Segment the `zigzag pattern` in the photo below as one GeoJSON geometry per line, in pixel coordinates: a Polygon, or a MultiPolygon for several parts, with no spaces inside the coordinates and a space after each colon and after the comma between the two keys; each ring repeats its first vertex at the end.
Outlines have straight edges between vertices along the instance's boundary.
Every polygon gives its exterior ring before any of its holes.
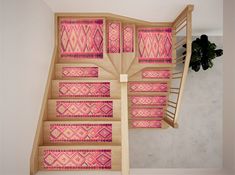
{"type": "Polygon", "coordinates": [[[59,35],[60,33],[60,51],[61,57],[85,58],[103,58],[103,20],[101,19],[76,19],[72,18],[74,19],[61,19],[60,22],[59,35]]]}
{"type": "Polygon", "coordinates": [[[171,71],[169,70],[143,70],[142,73],[142,78],[151,79],[169,79],[171,76],[171,71]]]}
{"type": "Polygon", "coordinates": [[[110,53],[120,53],[120,30],[121,26],[120,22],[109,22],[108,25],[108,39],[107,52],[110,53]]]}
{"type": "Polygon", "coordinates": [[[43,157],[43,165],[45,169],[52,170],[65,170],[72,169],[70,170],[81,169],[111,169],[111,150],[44,150],[43,157]]]}
{"type": "Polygon", "coordinates": [[[128,84],[130,85],[129,86],[130,92],[166,92],[168,91],[168,87],[167,83],[163,83],[147,82],[149,83],[143,82],[132,82],[128,84]]]}
{"type": "Polygon", "coordinates": [[[57,101],[56,104],[56,116],[59,117],[113,117],[113,102],[111,101],[57,101]]]}
{"type": "Polygon", "coordinates": [[[165,96],[132,96],[131,99],[131,103],[134,105],[146,105],[153,106],[157,105],[162,106],[166,105],[167,97],[165,96]]]}
{"type": "Polygon", "coordinates": [[[124,25],[123,30],[123,52],[133,52],[134,50],[134,26],[132,25],[124,25]]]}
{"type": "Polygon", "coordinates": [[[161,121],[155,120],[132,120],[131,123],[131,127],[134,128],[161,128],[162,126],[162,125],[161,121]]]}
{"type": "Polygon", "coordinates": [[[134,118],[157,118],[162,119],[164,114],[164,112],[163,108],[136,108],[132,107],[131,110],[131,117],[134,118]]]}
{"type": "Polygon", "coordinates": [[[98,67],[62,67],[62,77],[71,78],[77,78],[94,77],[98,77],[98,67]]]}
{"type": "Polygon", "coordinates": [[[171,63],[172,59],[172,39],[171,28],[140,28],[138,31],[138,36],[139,56],[139,62],[142,63],[171,63]]]}
{"type": "Polygon", "coordinates": [[[110,82],[97,82],[99,83],[93,82],[81,82],[77,83],[67,82],[60,82],[59,85],[59,96],[62,97],[110,97],[110,82]]]}
{"type": "Polygon", "coordinates": [[[102,142],[112,142],[112,124],[50,124],[50,141],[53,142],[102,142]]]}

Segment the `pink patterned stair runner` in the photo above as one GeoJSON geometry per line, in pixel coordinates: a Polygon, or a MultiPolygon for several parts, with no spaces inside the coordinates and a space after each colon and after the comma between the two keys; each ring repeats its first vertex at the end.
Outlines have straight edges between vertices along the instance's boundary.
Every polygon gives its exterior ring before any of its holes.
{"type": "Polygon", "coordinates": [[[123,52],[134,52],[134,25],[124,25],[123,30],[123,52]]]}
{"type": "Polygon", "coordinates": [[[92,170],[93,169],[111,169],[112,165],[112,155],[111,150],[44,150],[43,155],[43,166],[45,169],[52,170],[71,170],[88,169],[92,170]]]}
{"type": "Polygon", "coordinates": [[[161,128],[162,126],[162,122],[159,120],[132,120],[131,123],[131,127],[134,128],[161,128]]]}
{"type": "Polygon", "coordinates": [[[67,78],[81,78],[86,77],[84,78],[89,77],[98,77],[98,67],[62,67],[62,77],[67,78]]]}
{"type": "Polygon", "coordinates": [[[108,37],[107,52],[110,53],[120,53],[120,34],[121,26],[120,22],[109,22],[108,25],[108,37]]]}
{"type": "Polygon", "coordinates": [[[80,58],[103,58],[103,20],[101,19],[87,19],[65,18],[60,20],[59,24],[60,46],[60,51],[61,57],[71,57],[75,59],[80,58]]]}
{"type": "Polygon", "coordinates": [[[130,82],[129,85],[130,92],[167,92],[168,90],[168,85],[167,83],[163,83],[147,82],[130,82]]]}
{"type": "Polygon", "coordinates": [[[132,107],[131,110],[131,118],[149,118],[162,119],[163,117],[164,112],[163,108],[138,108],[132,107]]]}
{"type": "Polygon", "coordinates": [[[166,105],[167,97],[165,96],[132,96],[131,99],[132,106],[135,105],[140,105],[155,106],[164,106],[166,105]]]}
{"type": "Polygon", "coordinates": [[[56,104],[56,116],[59,117],[113,117],[113,102],[111,101],[57,101],[56,104]]]}
{"type": "Polygon", "coordinates": [[[138,37],[139,57],[139,62],[142,63],[171,63],[172,61],[172,29],[170,28],[139,28],[138,31],[138,37]]]}
{"type": "Polygon", "coordinates": [[[142,71],[142,78],[151,79],[169,79],[171,75],[171,71],[169,70],[146,70],[142,71]]]}
{"type": "Polygon", "coordinates": [[[110,82],[74,82],[76,83],[70,82],[60,82],[59,85],[59,96],[62,97],[110,97],[110,82]]]}
{"type": "Polygon", "coordinates": [[[112,124],[50,124],[50,141],[53,142],[112,142],[112,124]]]}

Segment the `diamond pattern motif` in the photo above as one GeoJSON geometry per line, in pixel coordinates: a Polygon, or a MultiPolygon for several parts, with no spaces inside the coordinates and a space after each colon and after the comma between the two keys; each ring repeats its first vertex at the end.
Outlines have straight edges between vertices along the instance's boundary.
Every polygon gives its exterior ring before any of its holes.
{"type": "Polygon", "coordinates": [[[93,77],[98,77],[98,67],[62,67],[62,77],[71,78],[76,78],[74,77],[78,78],[93,77]]]}
{"type": "Polygon", "coordinates": [[[112,142],[112,124],[50,124],[50,141],[53,142],[102,142],[112,142]]]}
{"type": "Polygon", "coordinates": [[[138,36],[139,56],[139,62],[142,63],[171,63],[172,59],[172,32],[171,28],[140,28],[138,31],[138,36]]]}
{"type": "Polygon", "coordinates": [[[134,26],[132,25],[124,25],[123,30],[123,52],[133,52],[134,50],[134,26]]]}
{"type": "Polygon", "coordinates": [[[162,119],[164,114],[164,112],[163,108],[133,108],[132,106],[131,111],[131,117],[134,118],[158,118],[162,119]]]}
{"type": "Polygon", "coordinates": [[[132,120],[131,123],[131,127],[134,128],[161,128],[162,126],[162,125],[161,121],[157,120],[132,120]]]}
{"type": "Polygon", "coordinates": [[[151,79],[169,79],[171,75],[171,71],[169,70],[146,70],[142,71],[142,78],[151,79]]]}
{"type": "Polygon", "coordinates": [[[112,158],[111,155],[112,154],[111,150],[44,150],[43,155],[43,165],[45,169],[52,170],[67,170],[72,169],[70,170],[87,169],[93,170],[98,169],[111,169],[112,158]]]}
{"type": "Polygon", "coordinates": [[[113,117],[113,102],[111,101],[57,101],[56,104],[56,113],[57,117],[113,117]]]}
{"type": "Polygon", "coordinates": [[[60,49],[61,57],[85,58],[103,58],[103,20],[101,19],[78,19],[74,18],[72,19],[66,18],[68,19],[61,19],[60,22],[59,32],[60,38],[60,49]]]}
{"type": "Polygon", "coordinates": [[[166,92],[168,91],[168,87],[167,83],[157,83],[153,82],[149,83],[143,82],[133,82],[129,83],[129,86],[130,92],[166,92]]]}
{"type": "Polygon", "coordinates": [[[81,82],[77,83],[67,82],[60,82],[59,85],[59,96],[62,97],[110,97],[110,82],[88,82],[81,82]]]}
{"type": "Polygon", "coordinates": [[[109,22],[108,25],[108,39],[107,52],[110,53],[120,53],[120,29],[121,25],[120,22],[109,22]]]}
{"type": "Polygon", "coordinates": [[[153,106],[157,105],[162,106],[166,105],[167,97],[165,96],[133,96],[132,95],[131,100],[132,105],[146,105],[153,106]]]}

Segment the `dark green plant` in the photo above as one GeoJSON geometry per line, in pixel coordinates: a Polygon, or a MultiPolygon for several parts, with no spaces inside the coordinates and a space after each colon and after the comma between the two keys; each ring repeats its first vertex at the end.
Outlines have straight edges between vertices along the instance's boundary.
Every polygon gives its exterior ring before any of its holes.
{"type": "MultiPolygon", "coordinates": [[[[192,51],[190,63],[189,67],[190,67],[196,72],[198,72],[202,66],[203,70],[206,70],[213,67],[213,63],[212,60],[224,54],[222,49],[216,49],[216,47],[217,47],[215,43],[211,43],[208,39],[208,36],[206,35],[201,35],[200,38],[195,38],[197,39],[192,42],[192,51]]],[[[186,48],[186,45],[183,46],[186,48]]],[[[186,52],[182,53],[185,54],[186,52]]]]}

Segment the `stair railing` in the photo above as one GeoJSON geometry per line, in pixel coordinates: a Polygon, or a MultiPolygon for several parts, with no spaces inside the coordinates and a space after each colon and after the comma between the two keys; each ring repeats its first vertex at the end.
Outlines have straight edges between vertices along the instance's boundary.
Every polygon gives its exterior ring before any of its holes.
{"type": "Polygon", "coordinates": [[[177,122],[179,115],[181,102],[188,71],[189,67],[190,60],[191,54],[192,32],[192,17],[193,5],[188,5],[183,11],[176,19],[173,23],[173,42],[174,46],[173,51],[174,64],[176,65],[174,73],[172,74],[171,81],[171,87],[170,89],[168,102],[166,110],[166,114],[164,120],[170,125],[175,128],[179,127],[178,126],[177,122]],[[185,52],[186,50],[186,54],[181,54],[185,52]]]}

